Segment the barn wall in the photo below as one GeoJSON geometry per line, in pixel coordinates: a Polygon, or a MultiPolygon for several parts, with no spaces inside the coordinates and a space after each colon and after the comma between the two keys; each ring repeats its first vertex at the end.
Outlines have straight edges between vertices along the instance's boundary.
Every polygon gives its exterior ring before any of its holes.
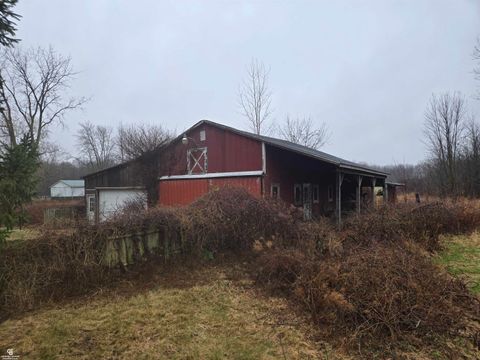
{"type": "Polygon", "coordinates": [[[176,205],[185,205],[190,203],[199,197],[208,192],[208,181],[205,179],[192,179],[190,180],[174,180],[160,181],[159,186],[159,204],[167,206],[176,205]]]}
{"type": "Polygon", "coordinates": [[[261,177],[232,177],[228,178],[198,179],[163,180],[159,182],[159,204],[165,206],[186,205],[194,201],[201,196],[212,190],[227,186],[241,187],[246,189],[251,194],[255,196],[261,196],[261,177]]]}
{"type": "Polygon", "coordinates": [[[236,187],[240,187],[245,189],[251,194],[258,197],[262,196],[261,189],[261,177],[236,177],[232,178],[215,178],[209,180],[209,190],[225,187],[231,186],[236,187]]]}
{"type": "Polygon", "coordinates": [[[141,158],[125,163],[88,175],[84,178],[85,182],[85,190],[86,194],[93,193],[95,188],[113,188],[138,187],[145,188],[147,192],[147,199],[150,206],[155,205],[158,197],[157,190],[158,178],[165,170],[167,164],[162,162],[162,158],[163,148],[146,155],[141,158]]]}
{"type": "Polygon", "coordinates": [[[391,203],[396,203],[397,201],[397,187],[394,185],[388,184],[388,201],[391,203]]]}
{"type": "Polygon", "coordinates": [[[312,210],[314,214],[331,214],[335,209],[335,179],[336,174],[334,166],[287,151],[266,145],[266,162],[267,168],[264,183],[266,196],[270,196],[271,184],[280,184],[280,198],[289,203],[294,204],[294,184],[311,183],[312,185],[319,185],[319,204],[312,204],[312,210]],[[334,196],[331,202],[328,199],[328,186],[332,186],[334,196]]]}
{"type": "Polygon", "coordinates": [[[189,138],[189,142],[186,146],[179,140],[166,150],[162,156],[161,163],[168,164],[161,175],[183,175],[187,174],[187,151],[194,148],[207,147],[207,173],[227,172],[250,171],[262,170],[262,147],[261,142],[206,124],[204,124],[186,133],[189,138]],[[206,137],[205,141],[200,141],[200,131],[205,130],[206,137]]]}
{"type": "Polygon", "coordinates": [[[85,177],[85,189],[94,189],[98,187],[113,187],[142,186],[142,180],[138,175],[138,166],[133,162],[120,165],[116,167],[110,168],[105,170],[85,177]]]}

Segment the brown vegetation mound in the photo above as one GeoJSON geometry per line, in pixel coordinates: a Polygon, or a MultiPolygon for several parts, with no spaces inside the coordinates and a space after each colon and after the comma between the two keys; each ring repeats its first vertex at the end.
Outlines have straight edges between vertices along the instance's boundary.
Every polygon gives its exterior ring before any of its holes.
{"type": "Polygon", "coordinates": [[[258,282],[276,291],[282,291],[310,312],[315,323],[332,326],[327,328],[333,333],[352,334],[354,339],[371,340],[380,340],[386,337],[395,340],[410,336],[422,336],[434,334],[459,334],[465,328],[471,314],[479,314],[478,301],[460,280],[453,279],[431,263],[430,259],[423,255],[418,247],[411,243],[399,243],[395,244],[372,242],[369,246],[357,249],[353,252],[345,252],[340,256],[325,256],[307,259],[303,253],[295,251],[276,251],[265,254],[258,259],[258,282]]]}
{"type": "Polygon", "coordinates": [[[208,194],[190,206],[182,208],[154,208],[143,212],[137,211],[121,214],[110,220],[97,226],[79,224],[74,235],[58,235],[53,232],[42,235],[39,239],[23,242],[6,243],[0,250],[0,314],[31,309],[41,303],[46,301],[85,293],[110,281],[122,273],[116,269],[108,269],[102,263],[107,238],[135,233],[144,233],[153,229],[165,228],[174,233],[181,239],[181,252],[187,256],[204,256],[207,252],[210,257],[217,252],[227,250],[243,251],[251,249],[255,241],[273,240],[279,243],[299,238],[301,223],[301,218],[296,209],[252,197],[243,189],[225,188],[208,194]]]}
{"type": "Polygon", "coordinates": [[[422,341],[430,336],[461,333],[470,317],[479,315],[478,299],[472,296],[461,281],[452,278],[433,265],[428,253],[439,248],[440,234],[469,232],[480,225],[480,210],[460,203],[388,207],[348,219],[342,231],[338,231],[329,221],[304,222],[298,209],[251,196],[243,189],[225,188],[210,193],[191,205],[183,208],[154,208],[144,212],[134,211],[120,215],[98,226],[81,226],[73,236],[44,235],[41,239],[19,243],[8,243],[0,252],[0,314],[29,309],[48,299],[81,294],[108,283],[121,273],[101,265],[107,237],[125,234],[142,234],[157,228],[166,228],[180,239],[183,258],[203,256],[206,252],[211,256],[224,250],[249,251],[258,242],[268,249],[259,257],[257,283],[286,295],[309,312],[316,324],[326,324],[332,333],[353,334],[353,338],[362,340],[383,339],[401,339],[412,336],[422,341]]]}
{"type": "Polygon", "coordinates": [[[440,247],[439,236],[443,234],[456,234],[474,231],[480,224],[480,209],[465,202],[437,202],[423,205],[401,204],[394,206],[386,206],[361,215],[348,218],[344,225],[346,238],[353,244],[367,244],[373,241],[388,242],[395,242],[405,239],[411,240],[418,244],[428,251],[437,251],[440,247]]]}

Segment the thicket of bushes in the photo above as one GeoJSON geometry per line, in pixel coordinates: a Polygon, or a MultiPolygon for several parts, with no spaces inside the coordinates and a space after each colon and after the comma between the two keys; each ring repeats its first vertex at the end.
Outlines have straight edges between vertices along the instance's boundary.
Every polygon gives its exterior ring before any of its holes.
{"type": "Polygon", "coordinates": [[[262,254],[257,261],[257,282],[273,291],[282,293],[305,308],[312,316],[314,321],[332,334],[340,334],[355,342],[392,342],[412,337],[422,341],[434,339],[438,335],[464,335],[472,320],[478,321],[480,313],[479,299],[471,294],[461,279],[453,278],[432,262],[431,252],[441,248],[440,235],[471,232],[480,227],[480,208],[465,203],[434,203],[425,205],[401,205],[381,208],[362,215],[349,218],[341,231],[323,229],[324,240],[314,253],[305,250],[313,247],[294,246],[287,249],[279,248],[262,254]]]}
{"type": "Polygon", "coordinates": [[[0,250],[0,317],[6,316],[10,313],[32,309],[43,302],[86,293],[121,276],[124,269],[111,269],[104,266],[104,253],[108,237],[134,233],[145,233],[154,229],[165,228],[181,237],[181,246],[184,256],[213,256],[216,252],[225,250],[244,251],[252,248],[252,244],[257,240],[273,240],[280,244],[284,241],[298,241],[302,238],[301,225],[301,215],[294,207],[286,207],[254,198],[242,189],[226,189],[210,193],[188,207],[180,208],[156,208],[146,211],[127,211],[98,226],[79,224],[74,235],[59,235],[52,231],[47,232],[37,239],[24,242],[7,242],[0,250]]]}
{"type": "Polygon", "coordinates": [[[98,226],[81,225],[73,236],[44,235],[40,239],[21,243],[10,243],[0,251],[0,313],[6,314],[33,308],[42,302],[67,296],[82,294],[122,276],[120,271],[104,267],[102,263],[104,247],[109,236],[144,232],[161,227],[177,232],[181,238],[185,256],[201,256],[227,250],[240,251],[251,251],[254,244],[259,242],[264,245],[256,262],[257,284],[283,294],[308,311],[316,323],[357,340],[384,339],[394,340],[412,336],[421,339],[440,334],[461,334],[471,318],[480,315],[478,299],[471,295],[461,280],[452,278],[432,263],[428,253],[440,248],[439,235],[446,233],[461,233],[471,231],[480,225],[480,209],[462,204],[436,204],[387,207],[359,216],[351,216],[340,231],[327,219],[305,223],[298,209],[277,203],[255,198],[242,189],[222,189],[210,193],[191,205],[183,208],[155,208],[144,212],[136,211],[128,212],[98,226]]]}

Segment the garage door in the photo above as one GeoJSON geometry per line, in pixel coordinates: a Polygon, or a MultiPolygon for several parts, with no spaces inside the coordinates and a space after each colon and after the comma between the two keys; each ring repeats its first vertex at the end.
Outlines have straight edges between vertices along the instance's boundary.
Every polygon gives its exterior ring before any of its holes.
{"type": "Polygon", "coordinates": [[[107,219],[116,213],[123,210],[128,203],[136,202],[140,202],[146,209],[147,205],[147,196],[145,190],[135,189],[120,189],[122,190],[114,189],[103,189],[98,191],[98,201],[99,217],[99,221],[103,221],[107,219]]]}

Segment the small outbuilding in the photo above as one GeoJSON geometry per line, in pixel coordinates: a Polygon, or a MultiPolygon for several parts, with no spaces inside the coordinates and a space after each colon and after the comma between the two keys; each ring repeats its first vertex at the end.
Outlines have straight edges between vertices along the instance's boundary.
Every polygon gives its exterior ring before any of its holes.
{"type": "Polygon", "coordinates": [[[84,180],[60,180],[50,186],[50,194],[51,198],[74,198],[83,197],[85,194],[85,189],[84,180]]]}

